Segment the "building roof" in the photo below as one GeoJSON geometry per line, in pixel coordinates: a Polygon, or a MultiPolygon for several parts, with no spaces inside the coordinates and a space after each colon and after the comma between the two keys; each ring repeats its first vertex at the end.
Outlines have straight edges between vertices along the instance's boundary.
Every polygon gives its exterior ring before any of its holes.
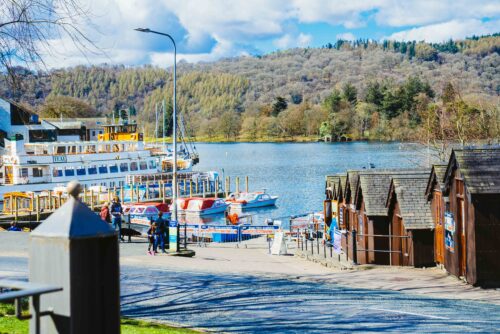
{"type": "Polygon", "coordinates": [[[92,118],[64,118],[61,122],[61,118],[50,118],[44,119],[54,124],[57,123],[71,124],[75,125],[77,121],[79,125],[84,126],[88,129],[93,129],[102,128],[104,124],[108,124],[107,118],[103,117],[96,117],[92,118]]]}
{"type": "Polygon", "coordinates": [[[424,195],[428,181],[428,176],[424,174],[412,174],[408,175],[398,175],[392,178],[389,194],[387,198],[386,206],[389,207],[392,200],[397,200],[405,229],[430,229],[434,227],[433,219],[430,204],[424,195]]]}
{"type": "Polygon", "coordinates": [[[431,172],[429,176],[425,194],[430,198],[431,195],[434,188],[434,184],[436,184],[436,183],[440,186],[441,190],[443,190],[444,184],[444,179],[447,167],[447,165],[444,165],[434,164],[431,170],[431,172]]]}
{"type": "Polygon", "coordinates": [[[445,190],[447,192],[449,188],[452,173],[455,169],[459,169],[467,189],[470,194],[500,194],[500,148],[485,148],[483,149],[459,149],[453,150],[444,176],[445,190]]]}
{"type": "Polygon", "coordinates": [[[66,120],[60,121],[54,121],[50,120],[52,121],[46,121],[49,122],[53,125],[59,129],[63,130],[64,129],[81,129],[82,125],[82,122],[78,121],[64,121],[66,120]]]}
{"type": "MultiPolygon", "coordinates": [[[[360,196],[362,196],[365,206],[365,213],[369,216],[387,216],[387,210],[386,205],[387,195],[391,182],[392,177],[400,175],[400,176],[413,175],[423,175],[428,176],[428,171],[424,169],[373,169],[360,172],[359,175],[359,182],[358,187],[355,192],[355,202],[358,202],[360,196]]],[[[423,192],[421,196],[425,196],[423,192]]]]}
{"type": "Polygon", "coordinates": [[[336,197],[336,193],[339,183],[339,176],[337,175],[330,175],[326,177],[327,185],[327,186],[331,187],[331,190],[334,198],[336,197]]]}

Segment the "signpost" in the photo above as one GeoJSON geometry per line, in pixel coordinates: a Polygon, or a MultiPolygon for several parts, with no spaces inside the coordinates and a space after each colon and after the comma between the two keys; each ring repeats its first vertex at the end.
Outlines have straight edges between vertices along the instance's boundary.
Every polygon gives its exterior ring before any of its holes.
{"type": "Polygon", "coordinates": [[[178,250],[178,222],[173,220],[169,222],[169,251],[172,252],[177,252],[178,250]]]}

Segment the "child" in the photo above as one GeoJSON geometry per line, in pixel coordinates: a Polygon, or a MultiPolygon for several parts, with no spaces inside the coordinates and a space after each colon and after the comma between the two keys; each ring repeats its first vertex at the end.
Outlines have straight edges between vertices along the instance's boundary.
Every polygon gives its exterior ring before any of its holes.
{"type": "Polygon", "coordinates": [[[150,227],[147,232],[148,236],[149,243],[148,248],[148,254],[154,256],[156,251],[155,247],[156,229],[156,223],[152,221],[150,227]]]}

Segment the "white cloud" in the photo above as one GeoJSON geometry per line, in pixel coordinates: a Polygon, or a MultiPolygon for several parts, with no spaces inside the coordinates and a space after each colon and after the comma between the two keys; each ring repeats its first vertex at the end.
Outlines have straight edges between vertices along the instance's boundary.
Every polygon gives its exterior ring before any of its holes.
{"type": "MultiPolygon", "coordinates": [[[[408,39],[437,41],[499,31],[500,0],[411,0],[398,1],[392,0],[195,0],[80,0],[87,3],[96,16],[92,19],[99,32],[90,34],[91,38],[106,51],[107,56],[88,56],[91,63],[103,62],[137,64],[149,60],[156,64],[167,64],[172,49],[171,45],[161,37],[134,32],[132,28],[145,27],[170,33],[177,39],[179,58],[189,61],[208,60],[254,52],[256,43],[272,41],[274,46],[281,48],[311,45],[314,35],[302,33],[297,23],[325,23],[350,29],[366,26],[371,19],[379,26],[402,27],[414,26],[389,36],[395,39],[408,39]],[[490,22],[483,22],[483,18],[491,18],[490,22]]],[[[49,56],[48,63],[58,67],[89,62],[66,40],[54,40],[51,44],[54,52],[49,56]]],[[[345,39],[356,39],[350,31],[336,36],[345,39]]]]}
{"type": "Polygon", "coordinates": [[[442,23],[429,25],[402,31],[395,33],[388,37],[388,39],[409,41],[416,40],[414,41],[442,42],[451,39],[459,39],[474,35],[483,35],[498,32],[500,25],[500,20],[495,20],[487,22],[482,22],[481,20],[471,19],[469,20],[454,20],[442,23]]]}
{"type": "Polygon", "coordinates": [[[357,40],[356,39],[355,35],[349,32],[345,33],[337,34],[336,36],[337,40],[341,40],[339,39],[351,41],[357,40]]]}
{"type": "Polygon", "coordinates": [[[275,40],[273,44],[277,47],[281,49],[283,49],[295,47],[305,47],[309,46],[312,40],[312,35],[310,35],[301,33],[297,35],[287,34],[286,34],[281,37],[280,38],[275,40]]]}

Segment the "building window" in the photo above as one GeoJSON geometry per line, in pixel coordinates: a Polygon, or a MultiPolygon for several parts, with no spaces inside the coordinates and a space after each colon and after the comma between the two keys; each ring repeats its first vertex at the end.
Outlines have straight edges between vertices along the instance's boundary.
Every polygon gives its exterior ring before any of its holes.
{"type": "Polygon", "coordinates": [[[43,169],[41,168],[33,168],[33,177],[43,177],[43,169]]]}
{"type": "Polygon", "coordinates": [[[155,160],[150,160],[149,163],[149,168],[152,169],[156,169],[156,164],[155,160]]]}
{"type": "Polygon", "coordinates": [[[145,161],[141,161],[140,164],[140,169],[142,170],[146,170],[147,168],[147,162],[145,161]]]}
{"type": "Polygon", "coordinates": [[[65,170],[65,175],[66,177],[70,176],[74,176],[75,175],[75,171],[73,167],[66,167],[65,170]]]}
{"type": "Polygon", "coordinates": [[[96,134],[95,131],[92,131],[92,135],[94,138],[96,134]]]}
{"type": "MultiPolygon", "coordinates": [[[[93,166],[89,166],[88,169],[88,173],[89,175],[93,175],[97,174],[97,168],[94,164],[93,166]]],[[[107,172],[107,169],[106,170],[107,172]]]]}
{"type": "Polygon", "coordinates": [[[86,170],[84,166],[79,166],[78,168],[77,166],[76,173],[79,177],[80,176],[86,175],[86,170]]]}
{"type": "Polygon", "coordinates": [[[62,177],[63,175],[63,170],[60,168],[53,168],[53,177],[62,177]]]}
{"type": "Polygon", "coordinates": [[[115,163],[115,165],[110,165],[109,167],[110,173],[117,173],[118,171],[118,167],[115,163]]]}
{"type": "Polygon", "coordinates": [[[137,162],[132,162],[130,165],[130,171],[137,171],[138,169],[137,162]]]}
{"type": "Polygon", "coordinates": [[[123,172],[127,172],[128,170],[128,163],[121,163],[120,166],[120,171],[123,172]]]}
{"type": "Polygon", "coordinates": [[[21,177],[28,177],[28,168],[21,168],[20,171],[21,177]]]}
{"type": "Polygon", "coordinates": [[[100,165],[99,168],[99,173],[102,174],[106,174],[108,173],[108,169],[107,165],[100,165]]]}

